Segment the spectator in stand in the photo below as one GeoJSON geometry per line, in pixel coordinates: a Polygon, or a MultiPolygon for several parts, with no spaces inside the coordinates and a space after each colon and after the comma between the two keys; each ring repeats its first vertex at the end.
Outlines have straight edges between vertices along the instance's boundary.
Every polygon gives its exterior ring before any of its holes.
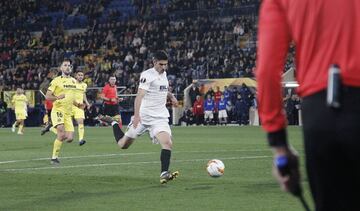
{"type": "Polygon", "coordinates": [[[299,102],[296,94],[292,94],[291,96],[287,96],[285,102],[285,109],[287,116],[288,124],[291,125],[298,125],[299,123],[299,115],[298,117],[299,106],[300,102],[299,102]]]}
{"type": "Polygon", "coordinates": [[[189,91],[190,103],[191,101],[191,105],[192,107],[195,101],[196,101],[196,98],[199,94],[200,96],[200,93],[199,88],[195,85],[197,84],[193,83],[189,91]]]}
{"type": "Polygon", "coordinates": [[[191,107],[185,109],[182,116],[179,120],[179,121],[178,125],[182,126],[182,122],[185,122],[186,124],[186,126],[194,124],[194,119],[193,108],[191,107]]]}
{"type": "Polygon", "coordinates": [[[237,36],[243,36],[244,34],[245,33],[243,28],[240,23],[236,23],[235,27],[234,25],[233,33],[237,36]]]}
{"type": "Polygon", "coordinates": [[[195,119],[196,125],[204,124],[204,103],[199,94],[197,97],[196,95],[196,101],[194,103],[193,108],[193,112],[195,119]]]}
{"type": "Polygon", "coordinates": [[[214,92],[212,87],[210,87],[206,93],[205,96],[209,96],[209,94],[212,98],[215,94],[215,92],[214,92]]]}
{"type": "Polygon", "coordinates": [[[242,97],[243,98],[245,99],[249,97],[250,94],[251,96],[251,92],[247,85],[244,83],[242,83],[242,85],[239,91],[239,93],[242,97]]]}
{"type": "Polygon", "coordinates": [[[224,98],[226,101],[230,101],[231,93],[231,92],[226,85],[225,87],[224,85],[224,91],[223,92],[224,98]]]}
{"type": "Polygon", "coordinates": [[[248,103],[244,100],[240,94],[238,94],[236,103],[235,104],[235,110],[237,118],[236,120],[239,125],[248,125],[249,121],[249,107],[248,103]]]}
{"type": "Polygon", "coordinates": [[[229,122],[236,121],[236,116],[234,106],[231,102],[230,100],[226,100],[226,109],[228,116],[228,120],[229,122]]]}
{"type": "Polygon", "coordinates": [[[238,98],[238,93],[239,95],[238,89],[235,85],[231,91],[231,102],[234,106],[235,105],[238,98]]]}
{"type": "MultiPolygon", "coordinates": [[[[231,17],[231,22],[224,22],[218,18],[199,17],[195,16],[184,20],[171,21],[166,18],[159,20],[143,20],[137,17],[128,17],[129,21],[119,21],[117,12],[110,12],[105,23],[99,23],[99,14],[108,9],[108,1],[93,1],[79,3],[73,10],[68,0],[59,2],[54,5],[48,0],[42,5],[42,10],[55,12],[66,12],[65,20],[60,20],[55,17],[46,16],[40,17],[29,17],[41,10],[38,0],[26,4],[31,6],[25,8],[17,3],[10,4],[5,2],[0,9],[0,16],[7,27],[1,32],[0,49],[1,62],[8,73],[3,73],[4,83],[4,89],[11,90],[18,86],[29,89],[37,89],[44,79],[43,75],[47,77],[52,67],[60,64],[66,54],[74,60],[74,65],[84,66],[85,74],[85,82],[90,86],[104,86],[110,75],[116,74],[119,82],[123,80],[129,88],[134,88],[131,84],[137,84],[139,72],[148,68],[151,55],[147,51],[158,48],[162,45],[169,49],[169,56],[174,67],[169,69],[172,75],[176,92],[180,92],[191,83],[194,78],[201,79],[207,78],[208,71],[210,71],[209,78],[218,78],[231,76],[238,77],[234,72],[238,72],[234,61],[239,61],[242,54],[243,72],[245,76],[247,67],[251,68],[255,58],[248,50],[235,46],[236,39],[224,35],[231,34],[236,24],[242,27],[244,34],[253,37],[252,32],[254,23],[251,16],[239,16],[231,17]],[[68,29],[66,16],[72,14],[76,16],[86,16],[89,23],[87,31],[65,35],[64,28],[68,29]],[[39,38],[31,35],[29,29],[36,29],[42,32],[39,38]],[[186,73],[178,68],[178,66],[188,66],[191,71],[186,73]],[[12,25],[14,21],[22,24],[18,30],[14,30],[12,25]],[[39,69],[31,64],[39,64],[41,71],[35,73],[31,70],[39,69]],[[52,20],[57,22],[56,26],[45,24],[52,20]],[[119,65],[114,65],[114,60],[119,60],[119,65]],[[184,42],[175,42],[181,38],[184,42]]],[[[196,3],[188,0],[184,3],[177,1],[163,5],[149,2],[141,7],[149,12],[153,8],[157,9],[156,14],[161,14],[168,18],[171,11],[186,10],[192,10],[196,8],[230,8],[240,4],[233,0],[226,2],[216,0],[211,4],[202,2],[196,3]]],[[[197,93],[193,96],[192,105],[195,100],[197,93]]],[[[23,2],[26,0],[15,0],[15,2],[23,2]]],[[[251,0],[251,2],[259,2],[256,0],[251,0]]]]}

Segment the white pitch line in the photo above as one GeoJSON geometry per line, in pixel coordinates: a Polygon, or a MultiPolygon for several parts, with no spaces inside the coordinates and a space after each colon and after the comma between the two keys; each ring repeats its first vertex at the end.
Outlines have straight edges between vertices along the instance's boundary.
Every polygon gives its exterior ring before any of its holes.
{"type": "MultiPolygon", "coordinates": [[[[132,162],[116,163],[96,164],[75,165],[71,166],[55,166],[45,167],[25,168],[6,169],[0,170],[0,172],[7,172],[26,171],[47,170],[52,169],[65,169],[76,168],[97,167],[115,166],[122,165],[127,165],[148,164],[157,164],[161,162],[159,161],[148,161],[144,162],[132,162]]],[[[237,157],[219,158],[217,159],[224,160],[232,160],[251,159],[255,159],[268,158],[273,156],[244,156],[242,157],[237,157]]],[[[175,160],[171,161],[174,163],[187,162],[192,162],[207,161],[211,159],[209,158],[205,159],[200,159],[180,160],[175,160]]]]}
{"type": "MultiPolygon", "coordinates": [[[[160,152],[140,152],[136,153],[129,153],[109,154],[101,154],[93,155],[75,156],[61,157],[61,159],[73,159],[84,158],[103,157],[107,157],[122,156],[141,155],[157,154],[160,152]]],[[[206,151],[175,151],[174,154],[181,153],[207,153],[236,152],[259,152],[270,151],[270,149],[265,150],[261,149],[251,149],[249,150],[226,150],[206,151]]],[[[24,160],[16,160],[0,161],[0,164],[5,164],[14,163],[25,162],[36,161],[47,160],[51,159],[48,157],[46,158],[36,158],[24,160]]]]}
{"type": "MultiPolygon", "coordinates": [[[[71,159],[84,158],[101,157],[105,157],[120,156],[137,155],[155,154],[155,152],[143,152],[139,153],[131,153],[113,154],[105,154],[93,155],[75,156],[61,157],[61,159],[71,159]]],[[[21,162],[38,161],[45,160],[49,160],[50,158],[48,157],[46,158],[37,158],[25,160],[14,160],[4,161],[0,161],[0,164],[16,163],[21,162]]]]}

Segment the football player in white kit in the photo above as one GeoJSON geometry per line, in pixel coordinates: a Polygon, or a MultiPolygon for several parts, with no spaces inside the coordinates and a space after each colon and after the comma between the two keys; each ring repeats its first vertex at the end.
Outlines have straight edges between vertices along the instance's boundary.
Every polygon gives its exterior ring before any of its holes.
{"type": "Polygon", "coordinates": [[[120,129],[117,122],[110,117],[104,116],[98,117],[103,121],[110,123],[113,127],[114,137],[119,147],[126,150],[134,141],[137,137],[148,131],[153,142],[161,144],[161,153],[160,157],[161,165],[160,183],[164,184],[177,177],[179,173],[178,171],[170,172],[169,169],[172,146],[172,134],[169,125],[169,113],[166,107],[166,101],[169,98],[174,106],[178,105],[177,99],[168,90],[169,83],[167,78],[166,71],[168,64],[168,57],[165,51],[157,51],[154,55],[153,61],[154,67],[147,70],[141,73],[138,90],[134,105],[134,116],[125,134],[120,129]]]}

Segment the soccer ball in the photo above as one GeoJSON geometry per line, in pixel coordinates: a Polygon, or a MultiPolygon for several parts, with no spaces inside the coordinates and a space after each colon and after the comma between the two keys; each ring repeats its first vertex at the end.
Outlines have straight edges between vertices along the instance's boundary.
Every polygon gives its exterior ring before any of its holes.
{"type": "Polygon", "coordinates": [[[223,175],[224,174],[224,170],[225,168],[224,164],[221,160],[215,159],[211,159],[213,160],[208,161],[206,171],[207,169],[208,174],[212,177],[219,177],[223,175]]]}

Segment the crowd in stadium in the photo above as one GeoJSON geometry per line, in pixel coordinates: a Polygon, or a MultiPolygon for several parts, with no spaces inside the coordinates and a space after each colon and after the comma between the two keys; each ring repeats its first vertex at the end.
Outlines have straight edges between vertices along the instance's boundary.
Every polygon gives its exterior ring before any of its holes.
{"type": "MultiPolygon", "coordinates": [[[[170,1],[140,0],[129,1],[119,0],[84,1],[80,0],[65,0],[54,2],[47,0],[15,0],[0,2],[0,22],[3,26],[0,32],[0,90],[14,90],[18,87],[34,90],[46,90],[52,78],[57,75],[57,68],[63,58],[69,58],[73,61],[74,69],[82,69],[85,73],[84,81],[90,87],[103,87],[111,75],[115,75],[117,79],[117,85],[126,86],[127,90],[123,93],[136,93],[140,73],[151,66],[152,52],[159,49],[165,49],[169,55],[168,77],[172,91],[180,96],[185,88],[197,79],[250,77],[254,76],[255,63],[256,15],[259,0],[237,0],[187,1],[174,0],[170,1]],[[250,13],[225,15],[215,18],[210,15],[200,15],[192,11],[211,10],[225,10],[229,8],[240,8],[250,6],[250,13]],[[177,18],[176,11],[180,14],[177,18]]],[[[286,69],[293,65],[292,57],[290,57],[286,69]]]]}

